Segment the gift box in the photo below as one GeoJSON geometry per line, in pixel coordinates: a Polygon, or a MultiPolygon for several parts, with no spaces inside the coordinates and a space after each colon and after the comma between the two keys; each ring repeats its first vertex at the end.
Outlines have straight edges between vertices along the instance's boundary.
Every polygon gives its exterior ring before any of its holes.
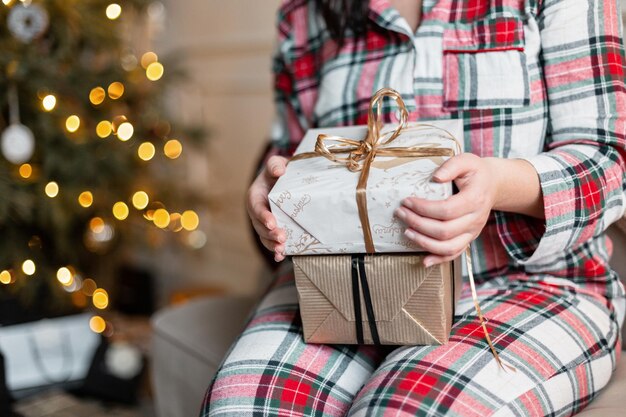
{"type": "Polygon", "coordinates": [[[355,254],[347,255],[296,256],[293,260],[305,341],[311,343],[404,345],[434,345],[447,343],[461,286],[461,271],[458,262],[448,262],[427,268],[423,264],[423,256],[414,254],[378,254],[372,255],[355,254]]]}
{"type": "Polygon", "coordinates": [[[285,254],[290,255],[316,255],[320,254],[417,252],[421,249],[403,235],[405,226],[394,216],[394,211],[405,197],[414,196],[431,200],[443,200],[452,195],[452,183],[436,183],[431,180],[433,172],[447,159],[460,151],[460,144],[455,138],[463,138],[462,120],[434,120],[427,123],[379,126],[380,133],[372,134],[372,126],[312,129],[307,132],[286,169],[269,194],[270,206],[279,226],[286,231],[285,254]],[[371,236],[371,243],[368,248],[367,235],[371,236]],[[392,141],[387,140],[397,133],[392,141]]]}

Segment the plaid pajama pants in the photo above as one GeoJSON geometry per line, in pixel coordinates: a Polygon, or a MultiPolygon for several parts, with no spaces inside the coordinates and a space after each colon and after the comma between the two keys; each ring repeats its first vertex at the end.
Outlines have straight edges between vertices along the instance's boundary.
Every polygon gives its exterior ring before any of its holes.
{"type": "Polygon", "coordinates": [[[515,372],[501,370],[491,355],[476,317],[468,287],[464,286],[449,344],[438,346],[385,347],[305,344],[303,340],[295,286],[291,274],[286,274],[277,280],[259,305],[244,331],[230,350],[206,395],[202,410],[202,416],[510,416],[569,416],[584,408],[608,382],[620,355],[620,324],[623,320],[623,298],[613,303],[566,280],[540,276],[492,279],[478,285],[478,295],[495,345],[503,359],[516,368],[515,372]]]}

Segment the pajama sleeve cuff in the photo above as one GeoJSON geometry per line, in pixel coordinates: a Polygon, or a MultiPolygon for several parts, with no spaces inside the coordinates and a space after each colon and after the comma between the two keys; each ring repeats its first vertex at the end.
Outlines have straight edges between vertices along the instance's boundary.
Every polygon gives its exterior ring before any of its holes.
{"type": "Polygon", "coordinates": [[[511,258],[521,265],[537,265],[549,263],[555,254],[564,252],[571,241],[574,218],[574,212],[567,207],[567,199],[561,199],[573,186],[568,176],[564,172],[564,167],[559,161],[548,154],[544,153],[530,157],[522,158],[532,164],[539,176],[542,194],[545,216],[545,220],[521,214],[515,213],[496,211],[495,217],[501,242],[511,258]]]}

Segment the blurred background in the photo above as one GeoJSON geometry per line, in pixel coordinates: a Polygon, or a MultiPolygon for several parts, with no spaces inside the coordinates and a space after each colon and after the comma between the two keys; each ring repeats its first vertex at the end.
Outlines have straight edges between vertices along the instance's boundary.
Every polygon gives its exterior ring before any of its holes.
{"type": "Polygon", "coordinates": [[[87,415],[155,415],[150,373],[153,328],[149,320],[155,313],[202,297],[255,297],[266,285],[269,273],[252,240],[244,207],[244,195],[269,136],[273,109],[270,69],[274,35],[274,18],[278,1],[218,0],[187,1],[3,0],[0,9],[0,231],[0,347],[5,363],[0,368],[0,417],[14,412],[24,416],[87,415]]]}

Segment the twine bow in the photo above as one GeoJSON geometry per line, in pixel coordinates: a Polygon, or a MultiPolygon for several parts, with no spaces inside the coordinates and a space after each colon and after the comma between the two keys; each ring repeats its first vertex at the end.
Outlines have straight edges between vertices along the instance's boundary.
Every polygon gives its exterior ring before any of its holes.
{"type": "MultiPolygon", "coordinates": [[[[375,249],[367,209],[366,188],[372,163],[377,156],[381,156],[406,158],[451,157],[461,152],[461,148],[457,139],[449,131],[433,125],[421,123],[408,126],[408,111],[399,93],[391,88],[382,88],[376,92],[370,101],[368,113],[368,131],[366,137],[361,141],[334,135],[319,134],[317,138],[314,151],[296,154],[291,161],[319,157],[324,157],[333,162],[345,165],[352,172],[360,172],[359,178],[356,189],[356,199],[360,221],[362,227],[366,252],[370,254],[375,253],[375,249]],[[422,145],[407,147],[388,147],[401,133],[411,131],[433,128],[444,133],[446,137],[456,143],[456,149],[430,147],[422,145]],[[394,99],[400,111],[399,124],[394,130],[382,133],[382,100],[385,96],[394,99]],[[340,157],[341,154],[348,154],[344,157],[340,157]]],[[[498,365],[503,369],[505,364],[509,369],[516,371],[514,367],[503,363],[493,345],[480,308],[477,296],[472,269],[470,246],[468,245],[466,252],[466,263],[474,306],[489,347],[498,365]]]]}

